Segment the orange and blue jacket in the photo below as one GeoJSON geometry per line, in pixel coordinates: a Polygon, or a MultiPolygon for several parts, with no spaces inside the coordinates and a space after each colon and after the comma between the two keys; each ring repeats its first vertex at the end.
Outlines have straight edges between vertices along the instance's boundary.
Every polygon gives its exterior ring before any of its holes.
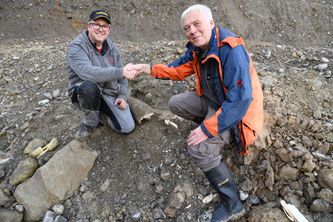
{"type": "MultiPolygon", "coordinates": [[[[235,143],[238,147],[241,154],[247,155],[247,146],[251,144],[260,133],[263,125],[263,94],[258,76],[254,68],[250,57],[245,47],[244,42],[241,37],[238,37],[229,31],[220,27],[214,27],[212,33],[209,45],[209,52],[205,60],[201,61],[204,63],[209,59],[215,59],[219,65],[219,72],[214,79],[214,88],[217,96],[222,106],[216,111],[215,115],[203,121],[200,126],[207,136],[211,138],[230,129],[235,143]]],[[[156,78],[161,79],[183,80],[188,76],[196,74],[196,91],[199,96],[205,95],[200,84],[201,76],[197,52],[197,48],[188,43],[186,53],[178,59],[167,65],[161,64],[152,64],[151,69],[151,75],[156,78]]]]}

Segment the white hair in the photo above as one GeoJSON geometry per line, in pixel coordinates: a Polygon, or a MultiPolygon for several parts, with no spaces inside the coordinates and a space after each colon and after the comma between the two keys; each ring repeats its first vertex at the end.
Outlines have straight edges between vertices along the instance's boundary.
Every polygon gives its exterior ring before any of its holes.
{"type": "Polygon", "coordinates": [[[182,26],[182,22],[184,18],[187,14],[193,10],[195,10],[199,9],[201,14],[205,16],[209,21],[212,20],[213,20],[212,13],[210,9],[210,8],[205,5],[201,4],[195,4],[197,5],[193,5],[189,7],[182,13],[181,18],[181,24],[182,26]]]}

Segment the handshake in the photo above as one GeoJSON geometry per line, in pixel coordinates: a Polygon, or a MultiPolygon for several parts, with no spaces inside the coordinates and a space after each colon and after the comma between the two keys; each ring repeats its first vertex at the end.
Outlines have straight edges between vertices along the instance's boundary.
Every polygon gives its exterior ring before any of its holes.
{"type": "Polygon", "coordinates": [[[149,74],[151,73],[150,66],[149,64],[136,64],[128,63],[123,69],[123,77],[132,80],[136,78],[136,77],[142,73],[146,73],[149,74]]]}

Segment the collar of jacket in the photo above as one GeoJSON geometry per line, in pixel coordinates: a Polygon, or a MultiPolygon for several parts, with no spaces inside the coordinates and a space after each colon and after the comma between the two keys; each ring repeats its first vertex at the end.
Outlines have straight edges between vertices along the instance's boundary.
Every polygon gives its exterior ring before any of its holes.
{"type": "MultiPolygon", "coordinates": [[[[102,49],[101,54],[104,55],[106,51],[107,51],[109,47],[107,43],[107,39],[103,42],[102,47],[102,49]]],[[[89,32],[90,31],[86,30],[86,36],[90,43],[93,47],[94,48],[99,51],[96,46],[96,43],[94,43],[90,40],[89,36],[89,32]]]]}

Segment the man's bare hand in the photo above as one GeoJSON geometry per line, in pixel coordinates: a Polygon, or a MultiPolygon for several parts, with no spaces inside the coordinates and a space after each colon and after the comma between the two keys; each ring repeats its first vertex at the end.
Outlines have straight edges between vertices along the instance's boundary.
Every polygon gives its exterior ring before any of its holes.
{"type": "Polygon", "coordinates": [[[137,65],[132,65],[134,64],[130,63],[126,65],[123,69],[123,77],[128,79],[132,80],[142,72],[140,72],[141,66],[137,65]]]}
{"type": "Polygon", "coordinates": [[[195,129],[196,130],[191,131],[191,132],[188,138],[188,142],[187,140],[189,146],[195,145],[193,146],[195,146],[199,144],[203,141],[207,139],[208,137],[202,130],[200,126],[195,129]]]}
{"type": "Polygon", "coordinates": [[[148,64],[138,64],[139,67],[140,65],[140,73],[152,74],[151,73],[150,65],[148,64]]]}
{"type": "Polygon", "coordinates": [[[120,98],[118,98],[117,100],[116,98],[114,105],[117,106],[117,104],[119,108],[124,110],[125,109],[126,109],[127,104],[125,100],[120,98]]]}

